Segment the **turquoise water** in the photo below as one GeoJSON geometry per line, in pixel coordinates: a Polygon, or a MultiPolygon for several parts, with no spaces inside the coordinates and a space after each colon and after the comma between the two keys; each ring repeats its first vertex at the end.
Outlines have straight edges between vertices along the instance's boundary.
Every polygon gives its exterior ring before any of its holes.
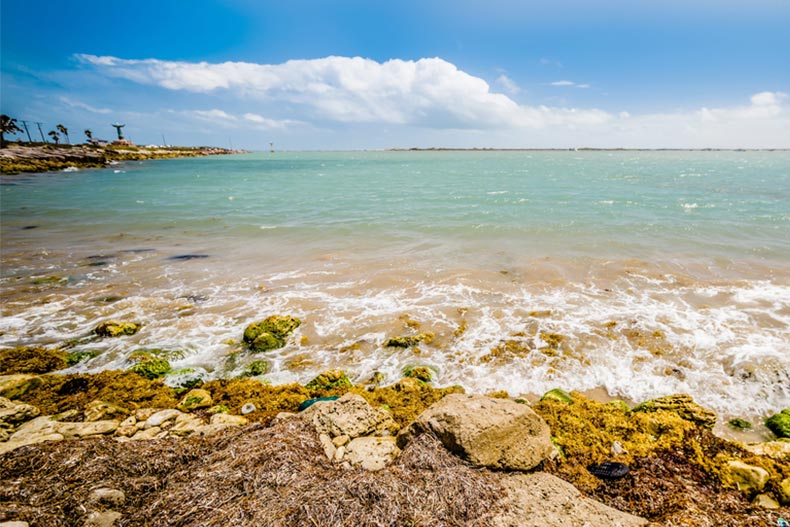
{"type": "Polygon", "coordinates": [[[126,340],[85,344],[103,353],[77,370],[124,366],[130,350],[153,345],[186,350],[181,366],[202,368],[208,376],[232,375],[241,365],[226,361],[246,323],[275,312],[294,312],[306,321],[288,347],[270,354],[272,382],[305,381],[324,368],[343,367],[358,381],[378,370],[395,380],[404,366],[422,362],[436,368],[438,384],[460,383],[476,391],[505,388],[514,396],[562,386],[569,389],[605,388],[611,395],[635,400],[683,390],[716,409],[756,415],[790,403],[790,152],[315,152],[262,154],[121,164],[108,169],[3,178],[1,190],[3,315],[0,344],[49,344],[86,335],[98,321],[111,317],[140,319],[146,330],[126,340]],[[382,348],[385,337],[410,332],[407,319],[438,335],[436,341],[418,351],[382,348]],[[548,350],[541,335],[552,332],[565,336],[559,350],[548,350]],[[490,353],[508,342],[518,342],[519,353],[490,353]],[[188,253],[202,258],[171,260],[188,253]]]}

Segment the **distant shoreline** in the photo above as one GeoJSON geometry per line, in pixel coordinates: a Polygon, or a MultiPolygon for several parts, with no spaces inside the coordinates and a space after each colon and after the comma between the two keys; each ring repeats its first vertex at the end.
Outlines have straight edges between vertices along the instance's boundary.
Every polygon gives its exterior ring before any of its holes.
{"type": "Polygon", "coordinates": [[[545,151],[549,152],[586,151],[599,151],[608,152],[623,151],[628,152],[632,151],[637,152],[661,152],[665,151],[674,152],[785,152],[790,151],[790,148],[599,148],[589,147],[567,148],[488,148],[484,147],[466,148],[436,147],[423,148],[413,147],[411,148],[392,148],[384,149],[384,151],[403,152],[418,151],[416,152],[449,151],[455,151],[486,152],[490,151],[519,152],[523,151],[530,152],[538,152],[545,151]]]}
{"type": "Polygon", "coordinates": [[[214,147],[203,147],[149,146],[143,147],[123,144],[91,145],[87,144],[71,145],[44,143],[7,143],[5,148],[0,149],[0,175],[10,175],[22,173],[38,173],[62,170],[70,168],[102,168],[121,161],[211,156],[244,153],[245,151],[214,147]]]}

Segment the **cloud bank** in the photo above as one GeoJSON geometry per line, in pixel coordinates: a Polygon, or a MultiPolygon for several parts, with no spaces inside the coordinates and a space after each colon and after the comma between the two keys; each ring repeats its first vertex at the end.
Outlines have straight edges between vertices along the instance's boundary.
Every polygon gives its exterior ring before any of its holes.
{"type": "MultiPolygon", "coordinates": [[[[184,101],[194,103],[191,110],[181,110],[181,115],[230,129],[287,130],[341,132],[348,138],[344,146],[359,148],[402,145],[449,146],[557,147],[578,146],[654,148],[784,148],[789,147],[790,109],[786,92],[768,91],[753,94],[747,104],[713,108],[704,107],[643,115],[625,108],[608,111],[595,108],[573,108],[519,103],[513,98],[523,95],[519,86],[503,73],[492,81],[496,87],[440,58],[378,62],[366,58],[333,56],[317,59],[288,61],[280,64],[184,62],[153,59],[138,60],[81,54],[76,57],[81,64],[101,75],[185,94],[184,101]],[[374,145],[370,132],[374,129],[381,132],[374,145]]],[[[549,84],[560,87],[586,88],[590,85],[562,79],[549,84]]],[[[317,141],[326,141],[327,136],[315,136],[317,141]]]]}

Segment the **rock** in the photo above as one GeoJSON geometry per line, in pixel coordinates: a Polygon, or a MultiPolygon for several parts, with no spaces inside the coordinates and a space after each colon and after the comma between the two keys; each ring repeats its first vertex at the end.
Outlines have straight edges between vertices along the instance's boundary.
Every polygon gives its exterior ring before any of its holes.
{"type": "Polygon", "coordinates": [[[146,440],[155,439],[158,435],[162,433],[162,429],[158,426],[154,426],[143,430],[140,430],[130,437],[131,440],[146,440]]]}
{"type": "Polygon", "coordinates": [[[178,436],[180,437],[190,435],[200,431],[205,424],[200,418],[189,414],[182,414],[176,418],[174,425],[170,428],[168,430],[171,435],[178,436]]]}
{"type": "Polygon", "coordinates": [[[121,422],[119,426],[123,427],[126,426],[135,426],[137,422],[136,418],[134,416],[130,416],[121,422]]]}
{"type": "Polygon", "coordinates": [[[559,388],[555,388],[547,392],[542,396],[540,400],[543,401],[547,400],[559,402],[566,404],[573,404],[573,400],[570,394],[559,388]]]}
{"type": "Polygon", "coordinates": [[[106,420],[109,418],[121,418],[126,416],[129,412],[125,409],[117,405],[103,401],[95,400],[87,405],[84,412],[85,421],[93,422],[94,421],[106,420]]]}
{"type": "Polygon", "coordinates": [[[328,397],[312,398],[304,401],[298,406],[298,411],[301,412],[305,410],[317,402],[333,401],[339,399],[341,396],[330,396],[328,397]]]}
{"type": "Polygon", "coordinates": [[[5,522],[0,522],[0,527],[29,527],[29,523],[24,521],[3,521],[5,522]]]}
{"type": "Polygon", "coordinates": [[[215,405],[205,410],[210,414],[218,414],[223,413],[227,414],[230,410],[228,406],[226,405],[215,405]]]}
{"type": "Polygon", "coordinates": [[[9,440],[19,441],[23,441],[37,436],[55,433],[55,420],[50,416],[40,416],[26,422],[20,426],[18,428],[9,440]]]}
{"type": "Polygon", "coordinates": [[[769,479],[769,473],[761,467],[750,465],[740,461],[730,461],[725,468],[722,481],[726,486],[735,486],[741,491],[748,495],[752,495],[762,491],[769,479]]]}
{"type": "Polygon", "coordinates": [[[119,421],[113,420],[105,420],[107,421],[83,422],[58,422],[55,426],[55,431],[63,435],[66,439],[79,438],[89,436],[111,434],[119,427],[119,421]]]}
{"type": "Polygon", "coordinates": [[[396,444],[396,439],[393,437],[357,437],[348,443],[345,447],[341,446],[338,450],[341,448],[346,448],[345,458],[354,466],[359,466],[365,470],[374,471],[383,469],[387,464],[393,460],[400,454],[400,450],[396,444]]]}
{"type": "Polygon", "coordinates": [[[346,451],[346,446],[342,446],[337,448],[335,453],[334,460],[334,461],[339,463],[343,461],[346,451]]]}
{"type": "Polygon", "coordinates": [[[770,442],[758,443],[752,443],[741,445],[747,450],[757,455],[771,457],[769,458],[780,460],[790,461],[790,441],[768,441],[770,442]]]}
{"type": "Polygon", "coordinates": [[[130,437],[137,433],[138,429],[135,425],[127,425],[125,426],[121,425],[115,432],[116,436],[125,437],[130,437]]]}
{"type": "Polygon", "coordinates": [[[99,488],[92,491],[88,498],[90,504],[98,504],[110,508],[117,508],[123,506],[126,498],[124,492],[120,490],[109,488],[99,488]]]}
{"type": "Polygon", "coordinates": [[[244,377],[253,377],[266,374],[270,368],[270,364],[265,360],[257,360],[250,362],[240,376],[244,377]]]}
{"type": "Polygon", "coordinates": [[[256,411],[258,409],[257,408],[254,403],[249,402],[251,403],[246,403],[241,407],[240,412],[243,415],[247,415],[256,411]]]}
{"type": "Polygon", "coordinates": [[[319,435],[319,441],[323,449],[325,454],[330,461],[334,460],[337,449],[332,440],[328,434],[323,433],[319,435]]]}
{"type": "Polygon", "coordinates": [[[38,388],[42,382],[39,376],[27,374],[0,375],[0,396],[10,399],[16,399],[33,389],[38,388]]]}
{"type": "Polygon", "coordinates": [[[114,527],[117,521],[121,518],[122,514],[115,511],[105,511],[101,512],[96,511],[89,513],[82,527],[114,527]]]}
{"type": "Polygon", "coordinates": [[[348,443],[349,443],[351,438],[347,435],[336,436],[332,441],[334,445],[334,446],[339,447],[344,446],[348,443]]]}
{"type": "Polygon", "coordinates": [[[396,347],[407,348],[418,345],[423,342],[429,344],[434,340],[435,336],[433,333],[420,333],[420,334],[409,336],[399,336],[388,339],[384,344],[385,347],[396,347]]]}
{"type": "Polygon", "coordinates": [[[790,409],[786,409],[781,412],[773,415],[767,419],[766,418],[765,424],[778,438],[790,438],[790,409]]]}
{"type": "Polygon", "coordinates": [[[7,441],[0,444],[0,455],[14,450],[21,447],[40,443],[50,441],[59,441],[64,439],[64,435],[57,433],[46,433],[14,440],[13,436],[7,441]]]}
{"type": "Polygon", "coordinates": [[[139,323],[110,320],[98,324],[94,330],[94,333],[99,336],[106,337],[115,337],[132,335],[138,332],[143,327],[139,323]]]}
{"type": "Polygon", "coordinates": [[[434,372],[427,366],[410,366],[403,370],[404,377],[410,378],[414,378],[423,382],[430,382],[433,378],[434,372]]]}
{"type": "Polygon", "coordinates": [[[319,434],[326,434],[333,438],[345,435],[353,438],[387,430],[394,431],[398,427],[389,414],[382,410],[373,408],[361,396],[354,394],[347,394],[335,401],[321,402],[316,403],[300,414],[306,419],[313,423],[319,434]]]}
{"type": "Polygon", "coordinates": [[[178,405],[177,408],[182,411],[192,411],[198,409],[211,407],[213,403],[212,396],[207,390],[201,389],[193,389],[188,392],[178,405]]]}
{"type": "Polygon", "coordinates": [[[779,485],[779,490],[777,496],[782,505],[790,505],[790,477],[789,477],[782,480],[779,485]]]}
{"type": "Polygon", "coordinates": [[[269,423],[270,426],[274,426],[291,419],[299,417],[299,414],[290,412],[279,412],[269,423]]]}
{"type": "Polygon", "coordinates": [[[752,505],[765,509],[779,509],[780,507],[779,503],[767,494],[758,494],[752,502],[752,505]]]}
{"type": "Polygon", "coordinates": [[[597,527],[633,527],[647,525],[647,520],[625,513],[583,496],[577,489],[570,484],[554,476],[541,472],[531,474],[518,474],[505,476],[502,482],[508,494],[504,499],[505,510],[491,520],[492,527],[563,527],[574,526],[597,527]]]}
{"type": "Polygon", "coordinates": [[[554,450],[548,425],[528,406],[507,400],[460,394],[450,394],[428,408],[407,428],[398,435],[397,443],[402,449],[412,437],[428,431],[435,434],[448,450],[468,460],[475,465],[508,470],[530,470],[552,455],[554,450]]]}
{"type": "Polygon", "coordinates": [[[161,408],[141,408],[136,410],[133,415],[138,422],[144,422],[153,415],[158,412],[162,410],[161,408]]]}
{"type": "Polygon", "coordinates": [[[634,412],[652,412],[660,410],[669,411],[674,413],[684,419],[695,423],[705,428],[712,429],[716,422],[717,418],[717,414],[713,411],[696,404],[690,396],[685,394],[676,394],[646,401],[642,403],[633,409],[634,412]]]}
{"type": "Polygon", "coordinates": [[[263,321],[251,324],[244,330],[243,340],[249,347],[253,351],[260,352],[283,347],[287,338],[300,326],[301,322],[298,318],[290,316],[276,315],[267,318],[263,321]]]}
{"type": "Polygon", "coordinates": [[[341,370],[328,370],[321,373],[307,384],[304,386],[309,390],[330,390],[339,387],[350,387],[352,385],[345,373],[341,370]]]}
{"type": "Polygon", "coordinates": [[[211,416],[210,423],[212,425],[219,425],[242,426],[248,424],[249,420],[242,416],[233,415],[220,413],[211,416]]]}
{"type": "Polygon", "coordinates": [[[145,421],[144,429],[155,427],[161,427],[165,422],[173,420],[182,415],[184,415],[181,411],[174,409],[167,409],[156,412],[145,421]]]}
{"type": "Polygon", "coordinates": [[[39,415],[40,411],[37,407],[27,404],[14,402],[4,397],[0,397],[0,428],[10,428],[34,418],[39,415]]]}

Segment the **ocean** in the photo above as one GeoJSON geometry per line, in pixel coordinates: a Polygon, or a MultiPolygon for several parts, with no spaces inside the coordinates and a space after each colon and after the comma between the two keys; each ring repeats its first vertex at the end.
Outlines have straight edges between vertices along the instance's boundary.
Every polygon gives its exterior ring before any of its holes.
{"type": "Polygon", "coordinates": [[[77,348],[96,351],[97,357],[68,369],[74,372],[128,367],[127,356],[141,347],[181,350],[174,368],[192,368],[209,378],[235,376],[252,360],[266,357],[272,370],[261,378],[273,383],[306,382],[325,369],[344,369],[355,382],[379,372],[393,383],[407,366],[426,365],[435,370],[435,385],[459,384],[476,394],[505,389],[510,395],[539,394],[553,388],[601,392],[633,402],[674,393],[687,393],[723,417],[762,417],[790,405],[790,152],[498,151],[406,151],[402,152],[283,152],[125,163],[105,169],[1,177],[0,192],[2,248],[0,346],[51,345],[88,336],[99,322],[109,319],[141,321],[143,329],[134,336],[82,342],[77,348]],[[284,348],[257,355],[244,352],[240,342],[245,325],[273,314],[292,314],[304,322],[284,348]],[[388,337],[433,332],[434,341],[411,349],[383,347],[388,337]]]}

